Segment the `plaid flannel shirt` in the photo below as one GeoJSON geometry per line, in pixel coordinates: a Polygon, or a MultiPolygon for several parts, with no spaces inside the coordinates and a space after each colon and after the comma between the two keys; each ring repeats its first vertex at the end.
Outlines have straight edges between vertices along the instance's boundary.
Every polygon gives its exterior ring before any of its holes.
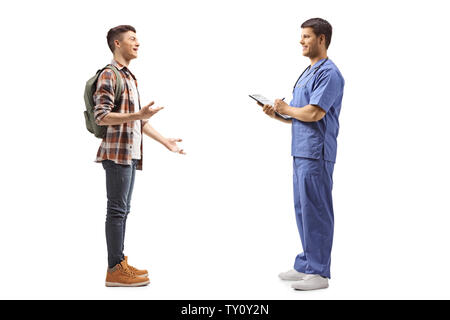
{"type": "MultiPolygon", "coordinates": [[[[111,125],[107,126],[106,136],[104,137],[98,150],[95,162],[100,162],[104,160],[111,160],[118,164],[127,165],[132,165],[133,126],[135,122],[131,121],[116,125],[111,125]]],[[[100,74],[98,80],[96,90],[94,94],[95,107],[94,116],[97,123],[113,110],[114,106],[115,94],[116,77],[113,71],[109,69],[105,69],[100,74]]],[[[123,88],[120,107],[113,112],[126,113],[132,113],[136,112],[140,109],[139,94],[137,101],[134,101],[132,95],[130,96],[131,81],[135,81],[137,89],[137,82],[135,77],[128,68],[113,60],[111,63],[118,68],[123,84],[123,88]]],[[[143,155],[143,139],[141,139],[141,158],[137,164],[137,169],[142,171],[143,155]]],[[[140,121],[141,127],[141,132],[147,120],[140,121]]]]}

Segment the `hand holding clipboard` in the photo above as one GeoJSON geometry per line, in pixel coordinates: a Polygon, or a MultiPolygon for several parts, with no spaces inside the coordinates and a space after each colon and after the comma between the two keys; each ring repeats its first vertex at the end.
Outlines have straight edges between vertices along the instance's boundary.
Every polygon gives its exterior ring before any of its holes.
{"type": "MultiPolygon", "coordinates": [[[[267,114],[270,115],[274,105],[274,101],[270,100],[263,96],[259,94],[253,94],[248,96],[255,100],[256,100],[258,104],[259,105],[263,107],[263,111],[267,114]]],[[[287,116],[279,113],[274,110],[273,111],[274,115],[278,116],[286,120],[293,119],[289,116],[287,116]]],[[[284,100],[285,98],[281,99],[284,100]]]]}

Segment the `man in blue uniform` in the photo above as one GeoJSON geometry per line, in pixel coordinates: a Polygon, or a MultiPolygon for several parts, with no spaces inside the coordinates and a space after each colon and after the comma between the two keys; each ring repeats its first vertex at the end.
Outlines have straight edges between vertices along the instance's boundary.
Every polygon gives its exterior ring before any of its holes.
{"type": "Polygon", "coordinates": [[[319,18],[315,18],[306,21],[301,26],[302,30],[300,43],[303,49],[303,55],[310,59],[311,64],[301,75],[295,85],[292,99],[289,105],[282,100],[276,99],[273,106],[264,104],[263,111],[269,116],[292,125],[292,145],[294,192],[294,201],[297,224],[304,252],[297,254],[293,269],[278,275],[283,280],[296,281],[291,285],[296,290],[310,290],[327,288],[330,275],[330,266],[334,224],[334,217],[332,199],[332,177],[336,156],[339,125],[338,118],[340,113],[343,94],[344,80],[336,65],[328,58],[327,51],[331,40],[332,28],[328,22],[319,18]],[[289,119],[282,118],[277,113],[291,117],[289,119]]]}

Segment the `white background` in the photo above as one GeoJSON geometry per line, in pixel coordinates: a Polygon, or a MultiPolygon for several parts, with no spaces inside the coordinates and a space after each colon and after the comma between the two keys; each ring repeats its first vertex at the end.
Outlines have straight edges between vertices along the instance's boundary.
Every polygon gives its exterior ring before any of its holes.
{"type": "Polygon", "coordinates": [[[0,298],[51,299],[391,299],[449,299],[450,239],[449,172],[449,62],[449,23],[444,1],[107,1],[16,1],[3,4],[0,14],[1,40],[2,144],[1,151],[1,231],[0,298]],[[252,92],[291,100],[292,85],[310,61],[302,56],[299,42],[302,22],[315,16],[327,19],[334,27],[329,57],[338,65],[346,81],[334,178],[335,236],[329,289],[312,292],[296,292],[277,278],[278,273],[290,269],[301,246],[295,223],[292,194],[292,160],[290,156],[290,126],[269,119],[248,96],[252,92]],[[125,251],[132,265],[149,270],[152,283],[145,288],[105,288],[106,246],[104,231],[106,200],[104,169],[93,161],[100,142],[84,129],[84,82],[112,58],[106,43],[106,31],[121,23],[135,26],[141,45],[139,57],[129,65],[138,78],[142,104],[154,100],[165,108],[150,121],[165,136],[183,138],[187,156],[176,155],[147,137],[144,143],[144,170],[137,174],[131,213],[128,220],[125,251]]]}

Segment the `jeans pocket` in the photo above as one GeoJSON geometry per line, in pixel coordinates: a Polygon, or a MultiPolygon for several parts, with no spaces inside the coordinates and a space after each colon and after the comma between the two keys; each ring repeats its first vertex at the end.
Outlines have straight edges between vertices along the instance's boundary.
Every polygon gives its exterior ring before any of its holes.
{"type": "Polygon", "coordinates": [[[103,160],[102,163],[102,165],[105,170],[110,168],[114,166],[115,163],[113,161],[109,160],[103,160]]]}

